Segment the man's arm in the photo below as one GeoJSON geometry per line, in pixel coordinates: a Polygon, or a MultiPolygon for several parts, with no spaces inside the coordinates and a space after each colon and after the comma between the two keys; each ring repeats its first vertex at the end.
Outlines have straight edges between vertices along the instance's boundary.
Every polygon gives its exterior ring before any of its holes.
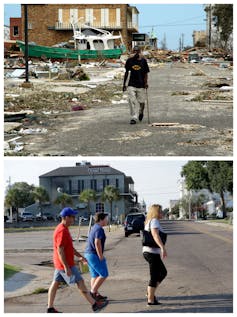
{"type": "Polygon", "coordinates": [[[60,261],[64,267],[64,269],[67,275],[70,276],[71,274],[71,270],[66,260],[65,252],[64,250],[64,246],[59,246],[58,249],[57,249],[60,261]]]}
{"type": "Polygon", "coordinates": [[[74,247],[74,255],[78,257],[80,259],[78,260],[84,263],[87,263],[86,257],[85,259],[74,247]]]}

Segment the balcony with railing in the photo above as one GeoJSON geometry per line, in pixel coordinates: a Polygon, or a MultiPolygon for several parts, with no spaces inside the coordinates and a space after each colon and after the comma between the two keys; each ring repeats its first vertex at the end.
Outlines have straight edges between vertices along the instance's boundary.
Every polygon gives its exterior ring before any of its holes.
{"type": "MultiPolygon", "coordinates": [[[[92,22],[94,23],[86,23],[86,25],[96,28],[110,30],[121,30],[122,28],[122,24],[120,23],[115,23],[117,22],[107,24],[92,22]]],[[[64,31],[62,30],[68,31],[73,30],[72,24],[71,23],[57,22],[56,22],[54,26],[48,26],[48,29],[59,31],[64,31]]],[[[132,22],[128,22],[127,25],[128,30],[138,30],[138,26],[136,23],[132,22]]],[[[78,28],[85,29],[85,24],[78,24],[78,28]]]]}

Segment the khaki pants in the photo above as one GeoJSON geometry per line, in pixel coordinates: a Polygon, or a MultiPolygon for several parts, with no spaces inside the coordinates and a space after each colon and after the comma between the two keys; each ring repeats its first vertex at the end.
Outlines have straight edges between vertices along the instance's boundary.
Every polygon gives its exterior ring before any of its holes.
{"type": "Polygon", "coordinates": [[[143,110],[140,106],[140,104],[145,104],[145,88],[137,88],[132,86],[128,86],[127,88],[129,104],[130,108],[130,113],[131,119],[133,119],[137,121],[140,110],[144,111],[143,110]]]}

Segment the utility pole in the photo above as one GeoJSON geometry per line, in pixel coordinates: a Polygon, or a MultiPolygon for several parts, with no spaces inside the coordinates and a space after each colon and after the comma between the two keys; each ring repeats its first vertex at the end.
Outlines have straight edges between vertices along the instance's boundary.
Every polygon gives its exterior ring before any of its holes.
{"type": "Polygon", "coordinates": [[[191,204],[192,192],[193,191],[189,190],[189,220],[191,220],[191,204]]]}
{"type": "Polygon", "coordinates": [[[24,83],[22,83],[22,87],[27,88],[31,88],[33,86],[29,81],[29,73],[28,58],[29,54],[28,41],[28,8],[27,4],[24,4],[24,25],[25,43],[25,69],[26,79],[24,83]]]}
{"type": "Polygon", "coordinates": [[[28,11],[27,4],[24,4],[24,23],[25,21],[24,25],[25,39],[25,63],[26,79],[26,83],[30,82],[29,81],[29,77],[28,60],[28,11]]]}
{"type": "Polygon", "coordinates": [[[209,28],[208,39],[208,50],[211,51],[211,42],[212,26],[212,6],[210,3],[209,8],[209,12],[208,10],[209,14],[209,22],[208,20],[209,24],[209,28]]]}

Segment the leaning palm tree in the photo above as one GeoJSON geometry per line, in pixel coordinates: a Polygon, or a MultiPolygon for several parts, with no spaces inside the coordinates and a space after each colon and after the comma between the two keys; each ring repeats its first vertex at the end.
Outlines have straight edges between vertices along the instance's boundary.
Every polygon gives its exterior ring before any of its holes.
{"type": "Polygon", "coordinates": [[[35,201],[39,203],[39,207],[41,216],[43,218],[42,204],[49,201],[49,197],[48,193],[44,187],[40,186],[39,187],[35,187],[32,193],[35,201]]]}
{"type": "Polygon", "coordinates": [[[86,189],[84,190],[80,193],[79,198],[78,196],[79,201],[84,202],[88,204],[88,209],[90,215],[91,213],[90,204],[92,201],[96,201],[96,194],[95,190],[91,189],[86,189]]]}
{"type": "Polygon", "coordinates": [[[112,223],[113,217],[112,219],[113,214],[112,209],[112,205],[113,201],[115,201],[119,200],[120,197],[120,193],[118,189],[111,185],[109,185],[105,187],[103,192],[101,196],[101,200],[105,202],[106,201],[108,201],[110,204],[110,220],[112,223]]]}

